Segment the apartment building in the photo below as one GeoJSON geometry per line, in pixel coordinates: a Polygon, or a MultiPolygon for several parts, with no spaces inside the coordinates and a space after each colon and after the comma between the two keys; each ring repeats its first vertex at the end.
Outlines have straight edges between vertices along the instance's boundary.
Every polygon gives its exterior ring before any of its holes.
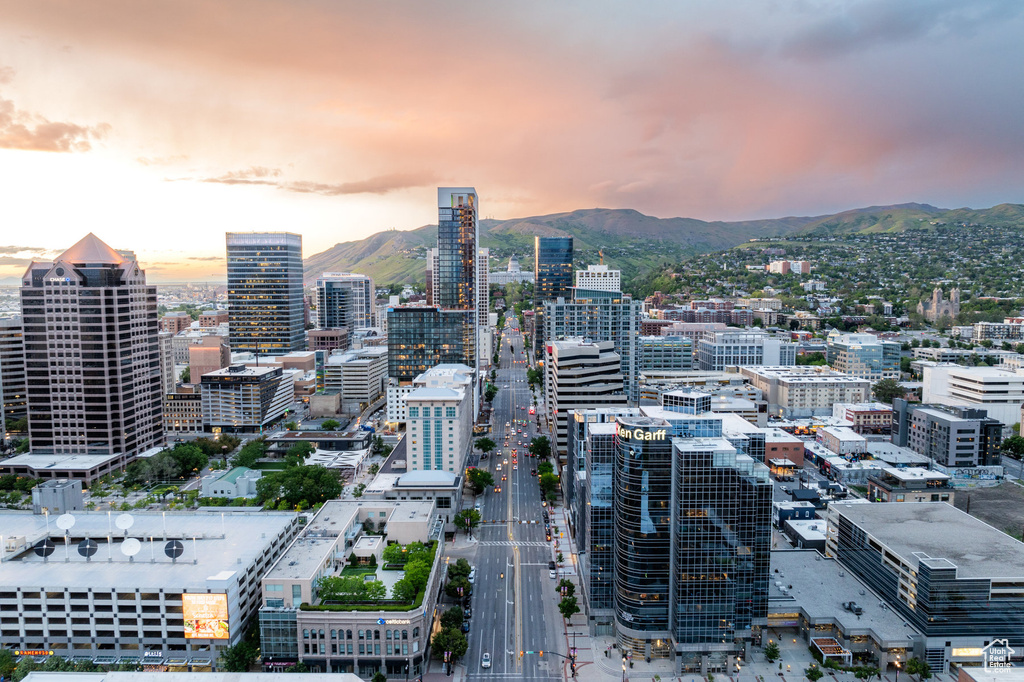
{"type": "Polygon", "coordinates": [[[706,371],[723,371],[726,367],[754,365],[781,366],[796,365],[796,344],[780,341],[759,330],[725,330],[707,332],[697,341],[696,348],[697,368],[706,371]]]}
{"type": "MultiPolygon", "coordinates": [[[[1006,645],[1019,651],[1024,647],[1024,596],[1019,589],[1024,580],[1024,544],[947,503],[928,501],[897,504],[855,504],[834,502],[828,506],[827,555],[838,559],[852,573],[882,597],[886,605],[922,634],[912,654],[930,665],[933,671],[948,671],[950,663],[979,666],[984,660],[984,650],[996,639],[1005,639],[1006,645]]],[[[883,657],[882,668],[890,661],[883,657]]]]}
{"type": "Polygon", "coordinates": [[[861,403],[869,399],[871,394],[871,381],[819,366],[763,366],[741,367],[740,374],[748,380],[750,384],[761,391],[770,414],[787,418],[799,418],[832,414],[834,403],[861,403]]]}
{"type": "Polygon", "coordinates": [[[598,265],[588,265],[586,270],[576,270],[575,275],[575,287],[582,289],[617,292],[622,291],[621,284],[621,271],[612,269],[602,263],[598,265]]]}
{"type": "Polygon", "coordinates": [[[405,397],[407,417],[405,421],[408,457],[407,470],[439,470],[453,473],[462,471],[472,446],[472,428],[474,420],[473,392],[471,387],[453,383],[448,385],[424,386],[415,387],[405,397]]]}
{"type": "Polygon", "coordinates": [[[946,467],[970,467],[1000,465],[1001,457],[999,446],[1002,440],[1003,424],[988,417],[985,410],[947,406],[920,404],[909,404],[905,399],[896,399],[893,404],[892,443],[926,456],[939,465],[946,467]]]}
{"type": "Polygon", "coordinates": [[[410,383],[401,383],[394,379],[389,379],[387,390],[387,421],[392,424],[405,422],[408,418],[406,397],[414,390],[421,387],[436,388],[457,388],[464,391],[472,392],[474,372],[470,367],[460,364],[441,364],[430,369],[418,376],[410,383]]]}

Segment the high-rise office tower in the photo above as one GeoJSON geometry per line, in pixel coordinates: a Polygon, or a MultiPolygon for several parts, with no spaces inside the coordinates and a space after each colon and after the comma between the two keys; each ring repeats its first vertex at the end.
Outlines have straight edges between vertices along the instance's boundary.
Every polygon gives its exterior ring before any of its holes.
{"type": "Polygon", "coordinates": [[[629,400],[634,404],[639,401],[639,357],[638,346],[640,319],[642,303],[633,301],[619,292],[572,289],[574,296],[573,300],[557,299],[543,304],[543,320],[545,349],[549,349],[554,342],[563,339],[581,337],[593,342],[611,341],[621,360],[621,369],[624,380],[624,391],[629,400]]]}
{"type": "Polygon", "coordinates": [[[614,352],[612,342],[587,343],[580,339],[553,342],[550,346],[545,369],[544,388],[548,422],[553,429],[552,443],[554,452],[558,457],[567,456],[568,436],[568,425],[572,410],[605,407],[626,407],[627,398],[623,391],[623,377],[620,367],[620,356],[614,352]]]}
{"type": "Polygon", "coordinates": [[[90,233],[52,262],[32,262],[23,278],[21,292],[24,327],[25,358],[28,381],[29,432],[33,453],[120,455],[127,460],[162,441],[162,402],[156,288],[146,284],[145,275],[135,260],[128,259],[90,233]]]}
{"type": "Polygon", "coordinates": [[[365,275],[350,273],[324,273],[316,282],[317,313],[320,329],[346,329],[350,334],[354,329],[372,326],[375,302],[375,292],[373,280],[365,275]]]}
{"type": "Polygon", "coordinates": [[[5,438],[11,422],[24,418],[27,414],[26,380],[22,318],[17,317],[0,319],[0,443],[5,442],[5,438]]]}
{"type": "Polygon", "coordinates": [[[232,350],[259,353],[284,353],[305,349],[303,284],[302,243],[300,235],[289,233],[226,233],[230,345],[232,350]]]}
{"type": "Polygon", "coordinates": [[[722,434],[722,420],[712,414],[692,414],[669,407],[643,409],[643,417],[618,417],[615,430],[615,456],[612,474],[614,509],[614,624],[620,650],[639,656],[675,658],[677,674],[698,672],[710,668],[731,668],[752,637],[752,626],[767,619],[772,487],[767,466],[738,451],[722,434]]]}
{"type": "Polygon", "coordinates": [[[573,237],[547,237],[535,236],[534,271],[534,296],[535,330],[533,342],[536,356],[541,357],[543,353],[546,329],[543,320],[545,302],[554,301],[561,297],[567,300],[571,297],[571,288],[573,284],[573,237]]]}

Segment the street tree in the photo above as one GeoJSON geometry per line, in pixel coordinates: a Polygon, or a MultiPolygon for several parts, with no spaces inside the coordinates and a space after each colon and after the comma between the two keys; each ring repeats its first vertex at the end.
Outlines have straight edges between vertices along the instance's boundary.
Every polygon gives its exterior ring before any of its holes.
{"type": "Polygon", "coordinates": [[[492,452],[497,448],[496,443],[492,439],[485,437],[480,437],[474,443],[475,447],[483,452],[483,453],[488,454],[492,452]]]}
{"type": "Polygon", "coordinates": [[[545,436],[537,436],[531,440],[528,448],[530,453],[541,459],[546,460],[551,456],[551,447],[550,440],[545,436]]]}
{"type": "Polygon", "coordinates": [[[468,643],[464,634],[459,630],[452,628],[440,629],[434,636],[431,642],[432,649],[436,658],[443,659],[446,652],[450,652],[454,660],[456,660],[464,656],[468,648],[468,643]]]}
{"type": "Polygon", "coordinates": [[[479,525],[481,518],[480,513],[474,509],[463,509],[453,518],[457,529],[466,531],[471,538],[472,536],[472,530],[479,525]]]}
{"type": "Polygon", "coordinates": [[[913,675],[918,675],[919,680],[922,682],[932,677],[930,666],[927,661],[922,661],[916,657],[908,660],[905,667],[906,673],[913,675]]]}
{"type": "Polygon", "coordinates": [[[495,481],[491,473],[483,469],[476,468],[469,470],[468,477],[468,481],[474,494],[480,494],[486,488],[494,485],[495,481]]]}
{"type": "Polygon", "coordinates": [[[780,656],[780,650],[778,644],[773,641],[766,645],[763,649],[764,654],[769,663],[774,663],[780,656]]]}
{"type": "Polygon", "coordinates": [[[575,596],[567,596],[560,601],[558,608],[563,617],[567,620],[571,619],[573,615],[580,612],[580,610],[575,596]]]}
{"type": "Polygon", "coordinates": [[[440,621],[442,628],[451,628],[456,629],[460,628],[464,620],[464,612],[460,607],[454,606],[445,611],[441,614],[440,621]]]}

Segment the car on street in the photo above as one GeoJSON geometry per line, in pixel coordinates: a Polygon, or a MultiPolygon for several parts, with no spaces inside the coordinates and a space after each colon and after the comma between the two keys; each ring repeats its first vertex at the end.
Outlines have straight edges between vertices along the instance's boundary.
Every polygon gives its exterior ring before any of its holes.
{"type": "Polygon", "coordinates": [[[461,631],[464,633],[469,633],[470,629],[470,625],[468,621],[464,621],[461,627],[461,631]]]}
{"type": "Polygon", "coordinates": [[[531,476],[536,476],[537,474],[537,470],[535,469],[531,469],[531,476]]]}
{"type": "Polygon", "coordinates": [[[491,660],[489,652],[484,652],[482,658],[482,663],[481,661],[482,668],[491,668],[491,660]]]}

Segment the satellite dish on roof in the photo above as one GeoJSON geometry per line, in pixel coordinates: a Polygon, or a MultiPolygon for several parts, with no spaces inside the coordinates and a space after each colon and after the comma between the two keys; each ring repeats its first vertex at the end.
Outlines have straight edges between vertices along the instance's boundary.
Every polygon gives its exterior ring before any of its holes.
{"type": "Polygon", "coordinates": [[[74,526],[76,520],[74,516],[68,512],[59,516],[56,521],[57,527],[63,530],[68,530],[74,526]]]}
{"type": "Polygon", "coordinates": [[[115,520],[115,524],[118,528],[122,530],[126,530],[133,526],[134,522],[134,518],[129,514],[125,513],[119,515],[115,520]]]}
{"type": "Polygon", "coordinates": [[[121,544],[121,552],[128,557],[132,557],[139,553],[141,549],[141,542],[135,538],[126,538],[121,544]]]}
{"type": "Polygon", "coordinates": [[[98,550],[98,545],[94,540],[86,538],[80,542],[77,549],[79,554],[84,557],[88,558],[96,554],[98,550]]]}
{"type": "Polygon", "coordinates": [[[43,557],[47,557],[55,551],[55,544],[48,538],[43,538],[36,543],[33,547],[34,550],[37,555],[43,557]]]}
{"type": "Polygon", "coordinates": [[[181,556],[184,550],[183,545],[179,540],[171,540],[166,543],[164,549],[165,554],[171,559],[175,559],[181,556]]]}

